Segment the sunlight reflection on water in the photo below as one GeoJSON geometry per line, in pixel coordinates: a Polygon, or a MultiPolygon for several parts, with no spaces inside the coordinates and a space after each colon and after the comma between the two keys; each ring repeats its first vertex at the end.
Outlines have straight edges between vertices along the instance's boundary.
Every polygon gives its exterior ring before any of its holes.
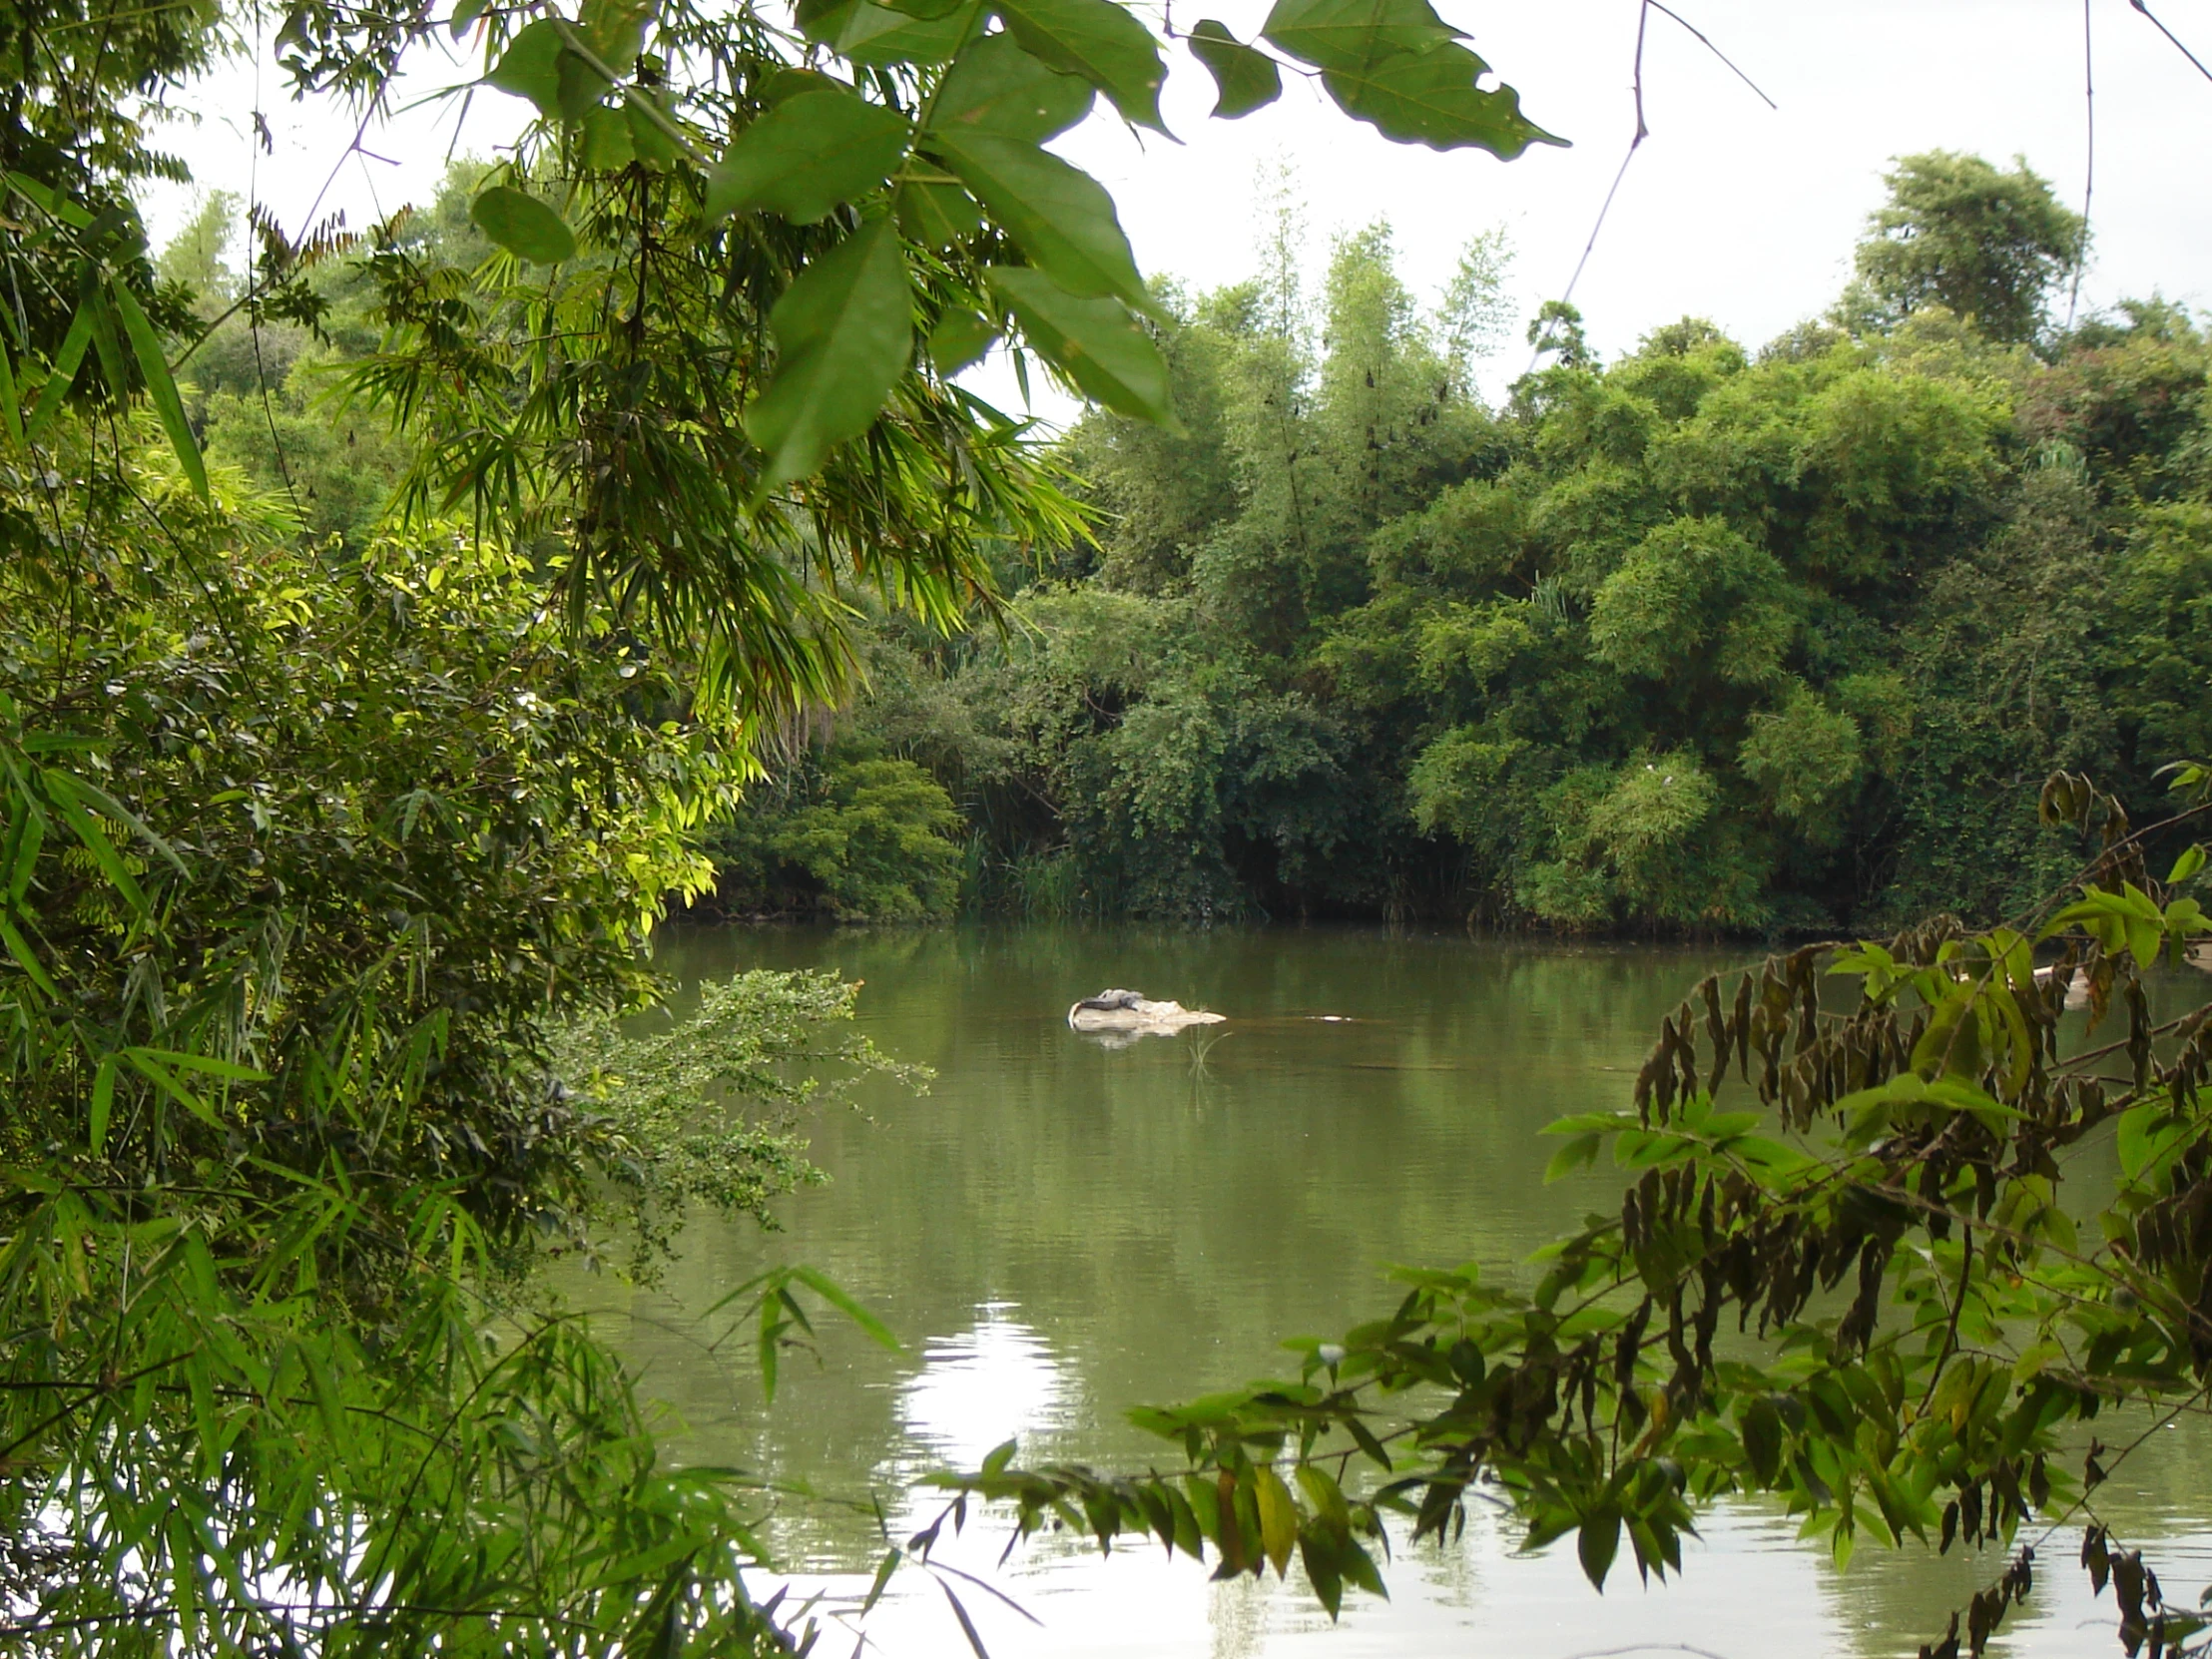
{"type": "Polygon", "coordinates": [[[979,1306],[973,1329],[955,1336],[930,1340],[923,1349],[923,1370],[899,1386],[901,1422],[913,1442],[915,1467],[973,1468],[1009,1436],[1023,1442],[1068,1428],[1076,1418],[1081,1392],[1070,1369],[1032,1329],[1013,1318],[1010,1304],[996,1303],[979,1306]]]}

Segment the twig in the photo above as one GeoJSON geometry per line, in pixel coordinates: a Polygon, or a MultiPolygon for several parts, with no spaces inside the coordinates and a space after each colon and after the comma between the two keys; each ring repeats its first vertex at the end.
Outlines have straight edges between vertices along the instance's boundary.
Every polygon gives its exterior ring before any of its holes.
{"type": "Polygon", "coordinates": [[[2145,16],[2196,69],[2209,80],[2212,80],[2212,68],[2208,68],[2166,25],[2151,12],[2144,0],[2129,0],[2134,10],[2145,16]]]}
{"type": "Polygon", "coordinates": [[[2095,167],[2095,126],[2093,68],[2092,0],[2084,0],[2082,13],[2084,60],[2086,160],[2081,232],[2075,259],[2069,294],[2066,328],[2070,333],[2075,321],[2081,282],[2087,259],[2095,167]]]}
{"type": "Polygon", "coordinates": [[[1972,1227],[1961,1227],[1961,1259],[1957,1289],[1949,1314],[1943,1343],[1916,1414],[1924,1416],[1943,1374],[1943,1369],[1955,1353],[1963,1307],[1969,1288],[1972,1264],[1972,1227]]]}
{"type": "Polygon", "coordinates": [[[1773,110],[1779,111],[1779,105],[1743,70],[1730,59],[1700,30],[1659,0],[1649,0],[1649,4],[1689,32],[1773,110]]]}
{"type": "MultiPolygon", "coordinates": [[[[1643,100],[1643,60],[1650,9],[1655,0],[1640,0],[1636,41],[1632,71],[1632,91],[1635,120],[1634,132],[1622,161],[1603,202],[1583,251],[1561,296],[1561,305],[1569,303],[1590,258],[1622,182],[1637,151],[1649,135],[1643,100]]],[[[1526,371],[1532,374],[1550,340],[1548,328],[1537,334],[1526,371]]]]}
{"type": "MultiPolygon", "coordinates": [[[[1780,106],[1695,25],[1659,0],[1640,0],[1632,79],[1635,126],[1630,143],[1603,202],[1585,246],[1559,302],[1570,303],[1632,160],[1643,142],[1650,136],[1644,104],[1643,67],[1650,11],[1657,10],[1690,33],[1772,110],[1780,106]]],[[[1551,337],[1547,328],[1535,341],[1527,371],[1532,373],[1551,337]]]]}

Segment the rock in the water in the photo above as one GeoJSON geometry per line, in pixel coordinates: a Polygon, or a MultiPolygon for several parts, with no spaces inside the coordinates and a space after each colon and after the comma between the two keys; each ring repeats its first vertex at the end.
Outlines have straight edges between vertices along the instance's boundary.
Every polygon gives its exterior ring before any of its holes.
{"type": "Polygon", "coordinates": [[[1112,989],[1076,1001],[1068,1010],[1068,1024],[1076,1031],[1171,1035],[1193,1025],[1220,1023],[1226,1016],[1208,1011],[1187,1009],[1174,1000],[1151,1001],[1135,991],[1112,989]]]}

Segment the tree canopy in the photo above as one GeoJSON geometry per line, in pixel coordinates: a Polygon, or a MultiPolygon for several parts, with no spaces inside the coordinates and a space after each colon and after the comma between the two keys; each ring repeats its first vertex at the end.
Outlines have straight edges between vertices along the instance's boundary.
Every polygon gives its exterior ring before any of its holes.
{"type": "MultiPolygon", "coordinates": [[[[1935,302],[1891,323],[1808,324],[1753,351],[1699,318],[1666,325],[1609,365],[1555,325],[1552,352],[1493,409],[1476,396],[1457,339],[1467,283],[1430,310],[1399,277],[1383,226],[1343,238],[1315,282],[1262,244],[1258,278],[1210,294],[1164,293],[1180,432],[1097,410],[1069,435],[1065,453],[1102,520],[1097,554],[1063,559],[1016,606],[1035,631],[943,651],[890,626],[876,637],[876,689],[789,782],[819,794],[845,754],[882,753],[927,769],[962,814],[971,909],[1060,905],[1103,914],[1418,916],[1559,929],[1726,933],[1894,927],[1936,909],[1994,920],[2060,877],[2071,853],[2033,812],[2034,789],[2054,769],[2094,774],[2142,812],[2160,800],[2157,766],[2205,747],[2193,691],[2212,670],[2188,615],[2205,489],[2205,336],[2171,306],[2149,301],[2019,345],[1935,302]]],[[[753,861],[724,894],[737,909],[807,908],[826,876],[810,865],[753,861]]]]}
{"type": "Polygon", "coordinates": [[[1872,216],[1856,259],[1857,274],[1871,301],[1893,320],[1935,304],[1970,319],[1991,339],[2012,344],[2033,340],[2046,323],[2045,308],[2053,283],[2087,260],[2087,222],[2057,202],[2047,182],[2029,171],[2021,158],[2005,173],[1978,156],[1935,151],[1900,159],[1885,181],[1891,199],[1872,216]]]}

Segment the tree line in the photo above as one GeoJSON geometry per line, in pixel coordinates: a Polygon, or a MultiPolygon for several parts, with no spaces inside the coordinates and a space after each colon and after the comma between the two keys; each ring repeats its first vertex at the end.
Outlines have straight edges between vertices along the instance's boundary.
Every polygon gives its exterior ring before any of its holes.
{"type": "Polygon", "coordinates": [[[2067,854],[2032,811],[2037,784],[2054,769],[2090,772],[2142,807],[2165,760],[2207,749],[2207,339],[2187,311],[2154,295],[2066,325],[2052,314],[2082,254],[2083,227],[2030,171],[1937,152],[1899,161],[1831,313],[1751,350],[1696,317],[1655,329],[1619,361],[1598,363],[1571,308],[1549,306],[1530,330],[1541,363],[1487,406],[1475,370],[1504,344],[1498,238],[1477,239],[1438,304],[1423,309],[1397,273],[1385,226],[1341,237],[1317,281],[1297,266],[1295,232],[1269,235],[1260,276],[1210,294],[1166,293],[1162,328],[1181,431],[1093,409],[1059,449],[1098,532],[1028,582],[1009,625],[946,641],[885,621],[870,638],[870,690],[843,716],[796,736],[720,844],[722,902],[734,912],[1131,914],[1165,917],[1417,917],[1579,931],[1741,933],[1882,927],[1935,908],[1995,917],[2057,877],[2067,854]]]}

